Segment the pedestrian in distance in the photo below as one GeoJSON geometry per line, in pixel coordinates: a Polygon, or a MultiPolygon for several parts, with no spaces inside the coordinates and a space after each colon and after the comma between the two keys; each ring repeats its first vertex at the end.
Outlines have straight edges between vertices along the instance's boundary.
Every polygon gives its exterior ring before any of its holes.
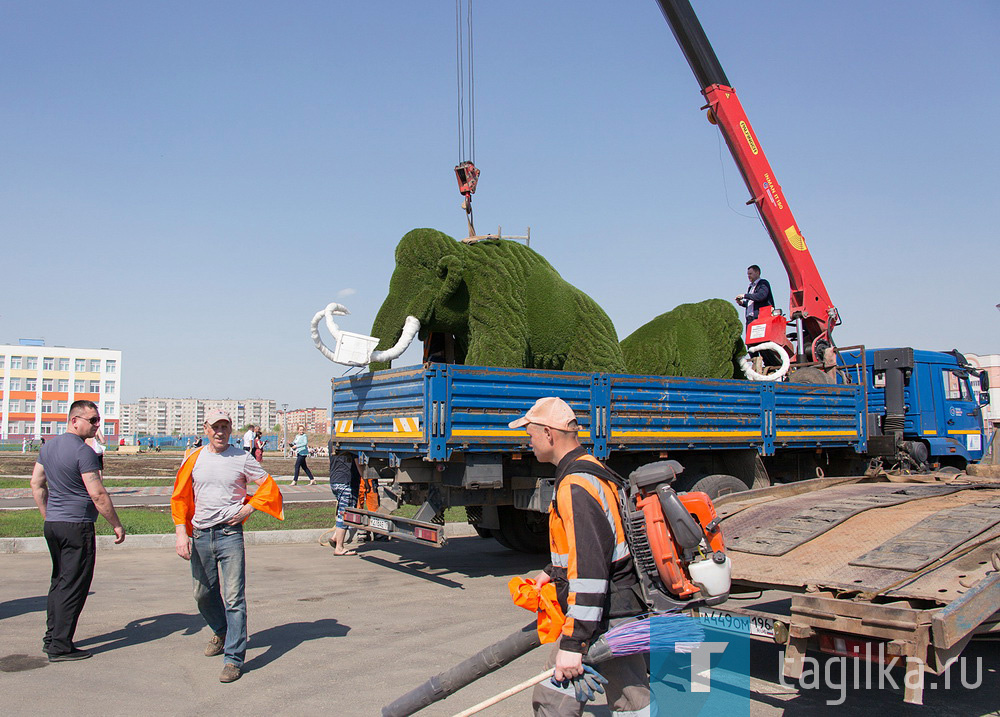
{"type": "Polygon", "coordinates": [[[204,426],[209,444],[195,450],[185,459],[176,476],[171,502],[171,511],[175,526],[177,555],[191,563],[195,601],[212,634],[204,652],[209,658],[224,653],[224,663],[219,682],[229,683],[241,678],[248,640],[245,588],[246,579],[243,522],[257,509],[283,520],[282,497],[275,481],[250,454],[228,443],[232,433],[232,422],[228,413],[215,409],[206,414],[204,426]],[[248,497],[247,485],[252,482],[259,486],[252,497],[248,497]]]}
{"type": "MultiPolygon", "coordinates": [[[[509,428],[526,428],[536,460],[556,465],[554,495],[549,514],[549,537],[552,562],[534,579],[539,588],[553,581],[560,606],[566,618],[546,668],[554,668],[554,677],[536,685],[532,694],[535,716],[581,716],[586,703],[579,701],[571,681],[584,676],[583,655],[594,641],[610,628],[613,620],[641,614],[646,608],[636,591],[638,582],[619,509],[618,488],[613,474],[581,446],[578,437],[579,426],[574,412],[561,398],[549,397],[538,400],[524,416],[509,423],[509,428]]],[[[650,694],[645,659],[640,655],[617,657],[601,664],[601,672],[607,680],[607,702],[613,714],[649,714],[650,694]]]]}
{"type": "Polygon", "coordinates": [[[347,533],[347,526],[344,520],[345,509],[354,505],[356,493],[355,485],[360,484],[361,474],[354,454],[347,452],[331,453],[329,460],[329,479],[331,491],[337,501],[336,518],[332,541],[335,556],[350,556],[357,555],[357,551],[345,549],[345,544],[347,533]]]}
{"type": "Polygon", "coordinates": [[[252,453],[254,445],[254,440],[256,435],[255,426],[250,424],[243,435],[242,442],[244,451],[248,453],[252,453]]]}
{"type": "Polygon", "coordinates": [[[262,462],[263,456],[263,452],[266,441],[262,440],[262,431],[260,427],[256,427],[253,446],[253,453],[254,457],[258,462],[262,462]]]}
{"type": "Polygon", "coordinates": [[[98,457],[100,471],[103,473],[104,467],[105,439],[100,429],[98,429],[94,436],[86,440],[87,445],[93,450],[98,457]]]}
{"type": "Polygon", "coordinates": [[[67,432],[52,439],[41,448],[30,481],[34,499],[44,520],[43,532],[53,564],[46,609],[47,614],[43,648],[50,662],[74,661],[91,657],[91,653],[75,647],[74,636],[92,582],[96,560],[95,520],[101,514],[113,528],[116,544],[123,543],[126,534],[112,501],[103,484],[98,456],[85,442],[97,433],[101,420],[96,403],[82,400],[73,402],[67,416],[67,432]]]}
{"type": "Polygon", "coordinates": [[[290,485],[297,485],[300,470],[304,470],[310,479],[309,485],[316,485],[316,480],[307,464],[307,459],[309,455],[308,439],[303,426],[299,426],[295,437],[291,445],[296,457],[293,478],[290,485]]]}

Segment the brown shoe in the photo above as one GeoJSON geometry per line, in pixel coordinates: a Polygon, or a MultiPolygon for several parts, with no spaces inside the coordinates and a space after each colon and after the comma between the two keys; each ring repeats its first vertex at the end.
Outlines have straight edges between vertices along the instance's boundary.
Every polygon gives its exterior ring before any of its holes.
{"type": "Polygon", "coordinates": [[[240,668],[230,663],[226,663],[220,675],[219,680],[222,683],[229,683],[238,680],[242,675],[240,668]]]}
{"type": "Polygon", "coordinates": [[[223,653],[224,650],[225,634],[220,635],[215,633],[211,638],[205,648],[204,654],[208,657],[216,656],[223,653]]]}

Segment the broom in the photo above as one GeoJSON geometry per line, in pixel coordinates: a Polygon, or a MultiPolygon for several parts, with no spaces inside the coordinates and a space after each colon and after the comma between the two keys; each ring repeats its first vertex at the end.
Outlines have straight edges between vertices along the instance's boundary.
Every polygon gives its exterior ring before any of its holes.
{"type": "MultiPolygon", "coordinates": [[[[702,641],[705,634],[697,620],[675,612],[645,615],[619,624],[607,632],[592,645],[584,659],[587,664],[598,664],[613,658],[662,650],[691,653],[702,641]]],[[[541,645],[533,622],[521,630],[490,646],[452,668],[434,677],[383,708],[381,717],[406,717],[443,698],[541,645]]],[[[551,669],[513,689],[505,691],[501,700],[551,676],[551,669]]],[[[500,700],[495,699],[482,704],[482,709],[500,700]]]]}

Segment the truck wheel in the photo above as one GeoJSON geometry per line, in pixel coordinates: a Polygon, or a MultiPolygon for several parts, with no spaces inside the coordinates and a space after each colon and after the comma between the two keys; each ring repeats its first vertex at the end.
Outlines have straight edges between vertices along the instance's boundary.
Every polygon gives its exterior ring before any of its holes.
{"type": "Polygon", "coordinates": [[[512,544],[509,543],[503,535],[500,530],[496,529],[487,529],[492,537],[503,547],[509,550],[515,550],[512,544]]]}
{"type": "Polygon", "coordinates": [[[731,493],[741,492],[748,490],[748,486],[744,482],[733,476],[720,474],[706,476],[696,481],[687,491],[695,491],[707,493],[712,500],[731,493]]]}
{"type": "Polygon", "coordinates": [[[522,510],[509,506],[498,506],[499,531],[494,530],[494,536],[504,546],[519,552],[539,554],[548,552],[549,545],[548,538],[548,521],[546,515],[532,511],[522,510]]]}
{"type": "Polygon", "coordinates": [[[494,537],[493,531],[487,528],[483,528],[477,525],[474,525],[477,534],[482,538],[486,539],[494,537]]]}

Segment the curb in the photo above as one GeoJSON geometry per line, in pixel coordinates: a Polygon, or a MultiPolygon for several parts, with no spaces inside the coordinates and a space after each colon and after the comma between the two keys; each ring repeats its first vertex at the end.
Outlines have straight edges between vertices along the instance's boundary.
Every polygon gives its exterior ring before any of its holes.
{"type": "MultiPolygon", "coordinates": [[[[317,543],[322,535],[331,529],[302,529],[294,530],[252,531],[244,533],[245,545],[263,545],[317,543]]],[[[127,535],[125,543],[115,546],[113,536],[101,535],[96,538],[97,551],[120,551],[130,549],[173,549],[175,545],[175,534],[164,534],[162,535],[127,535]]],[[[44,537],[32,537],[30,538],[0,538],[0,554],[31,553],[48,553],[48,548],[44,537]]],[[[448,523],[445,527],[446,538],[469,537],[477,534],[473,526],[466,523],[448,523]]]]}

